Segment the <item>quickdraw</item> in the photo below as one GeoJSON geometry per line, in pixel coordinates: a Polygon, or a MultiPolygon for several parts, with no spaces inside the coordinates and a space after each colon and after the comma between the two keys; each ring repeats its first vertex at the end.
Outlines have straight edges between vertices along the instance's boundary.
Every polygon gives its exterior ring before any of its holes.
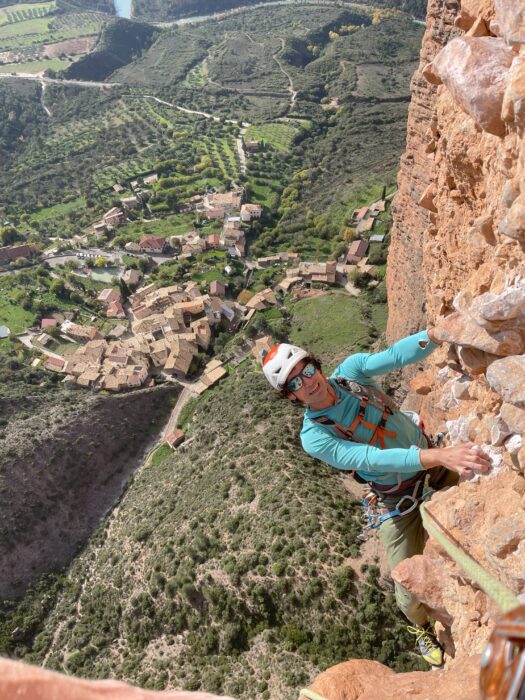
{"type": "Polygon", "coordinates": [[[387,520],[397,517],[403,517],[414,511],[425,500],[434,492],[429,490],[418,496],[417,491],[423,485],[424,477],[416,482],[412,495],[407,494],[403,495],[396,505],[395,508],[389,511],[381,506],[378,496],[373,492],[368,493],[361,501],[364,511],[364,517],[366,521],[364,528],[364,539],[366,539],[366,531],[378,528],[387,520]]]}

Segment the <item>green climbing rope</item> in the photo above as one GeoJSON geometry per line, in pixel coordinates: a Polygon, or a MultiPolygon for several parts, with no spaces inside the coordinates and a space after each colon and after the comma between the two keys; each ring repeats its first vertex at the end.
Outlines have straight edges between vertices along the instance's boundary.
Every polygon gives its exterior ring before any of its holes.
{"type": "Polygon", "coordinates": [[[469,555],[458,541],[450,535],[443,526],[427,508],[427,504],[422,504],[421,509],[422,520],[426,530],[443,548],[449,555],[479,586],[488,597],[505,613],[520,605],[516,595],[479,564],[469,555]]]}
{"type": "Polygon", "coordinates": [[[300,695],[299,697],[303,696],[309,699],[310,700],[326,700],[325,698],[315,692],[308,689],[303,689],[300,691],[300,695]]]}
{"type": "MultiPolygon", "coordinates": [[[[422,503],[420,510],[424,526],[427,531],[442,547],[447,553],[479,586],[488,597],[505,613],[520,605],[516,595],[479,564],[467,553],[463,547],[444,527],[427,508],[428,504],[422,503]]],[[[311,700],[327,700],[320,695],[308,689],[302,689],[299,694],[311,700]]]]}

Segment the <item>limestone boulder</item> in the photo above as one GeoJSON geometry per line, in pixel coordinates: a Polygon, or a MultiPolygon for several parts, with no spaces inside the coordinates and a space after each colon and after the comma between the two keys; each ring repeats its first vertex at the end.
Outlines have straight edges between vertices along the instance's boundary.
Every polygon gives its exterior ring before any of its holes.
{"type": "Polygon", "coordinates": [[[506,80],[515,54],[501,38],[460,36],[450,41],[438,54],[432,62],[433,72],[446,86],[461,109],[469,115],[481,129],[497,136],[504,136],[505,127],[501,114],[506,80]]]}
{"type": "Polygon", "coordinates": [[[494,3],[496,12],[496,16],[500,33],[507,43],[512,45],[525,43],[525,7],[522,0],[495,0],[494,3]]]}
{"type": "Polygon", "coordinates": [[[498,393],[506,402],[519,407],[525,407],[525,355],[514,355],[498,360],[491,364],[487,371],[487,380],[492,389],[498,393]]]}
{"type": "MultiPolygon", "coordinates": [[[[479,654],[462,659],[450,670],[438,670],[432,673],[424,672],[415,672],[398,674],[377,662],[362,660],[351,660],[335,666],[320,674],[308,688],[327,700],[392,700],[392,698],[410,698],[410,700],[450,700],[473,700],[478,697],[479,654]]],[[[299,700],[306,700],[306,696],[300,695],[299,700]]]]}
{"type": "Polygon", "coordinates": [[[481,326],[467,313],[456,312],[442,319],[436,324],[435,333],[438,340],[442,342],[454,343],[463,346],[471,347],[492,354],[500,356],[521,353],[523,349],[523,340],[519,330],[507,329],[496,332],[489,331],[481,326]]]}
{"type": "Polygon", "coordinates": [[[178,691],[158,692],[148,691],[132,687],[120,682],[112,680],[104,681],[90,681],[54,673],[18,662],[0,658],[0,698],[6,699],[29,700],[210,700],[235,700],[230,697],[221,697],[207,693],[178,691]]]}
{"type": "Polygon", "coordinates": [[[504,235],[519,241],[525,241],[525,195],[520,195],[513,203],[507,214],[502,220],[499,225],[499,232],[504,235]]]}
{"type": "Polygon", "coordinates": [[[492,426],[491,431],[491,444],[494,446],[501,446],[504,442],[513,432],[502,418],[500,415],[495,420],[492,426]]]}

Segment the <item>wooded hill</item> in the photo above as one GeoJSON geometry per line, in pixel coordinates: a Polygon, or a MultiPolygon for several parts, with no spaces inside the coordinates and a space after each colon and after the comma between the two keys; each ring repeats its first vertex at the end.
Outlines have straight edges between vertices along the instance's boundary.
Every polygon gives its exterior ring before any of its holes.
{"type": "Polygon", "coordinates": [[[16,637],[22,639],[27,626],[26,644],[10,645],[12,650],[39,664],[47,653],[48,666],[83,676],[124,678],[153,689],[174,686],[229,694],[245,700],[292,699],[317,670],[351,657],[377,658],[399,669],[413,665],[407,641],[390,592],[378,587],[376,567],[355,572],[350,559],[358,554],[356,537],[360,530],[360,510],[335,471],[307,457],[297,444],[302,413],[274,397],[259,369],[250,359],[219,387],[207,393],[185,417],[189,437],[187,450],[166,456],[164,451],[137,475],[114,515],[101,527],[86,550],[76,560],[55,609],[43,623],[42,632],[31,642],[39,614],[28,598],[12,624],[22,625],[16,637]]]}

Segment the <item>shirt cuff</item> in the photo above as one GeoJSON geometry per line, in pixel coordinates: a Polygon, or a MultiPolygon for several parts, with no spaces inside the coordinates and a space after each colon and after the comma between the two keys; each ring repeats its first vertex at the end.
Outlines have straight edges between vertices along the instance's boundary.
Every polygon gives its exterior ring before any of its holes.
{"type": "Polygon", "coordinates": [[[415,469],[421,470],[423,467],[420,460],[420,447],[413,445],[408,449],[407,462],[407,466],[413,467],[415,469]]]}

